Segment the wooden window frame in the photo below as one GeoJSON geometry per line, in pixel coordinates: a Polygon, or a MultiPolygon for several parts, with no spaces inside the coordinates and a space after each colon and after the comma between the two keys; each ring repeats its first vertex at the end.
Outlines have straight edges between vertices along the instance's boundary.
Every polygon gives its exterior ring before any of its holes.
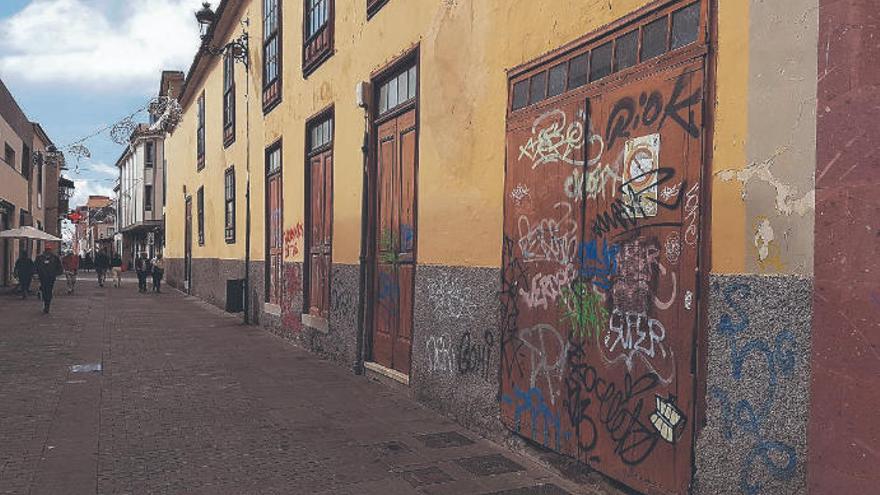
{"type": "Polygon", "coordinates": [[[235,171],[234,166],[229,166],[224,173],[224,237],[227,244],[231,244],[235,243],[236,237],[236,192],[235,171]]]}
{"type": "Polygon", "coordinates": [[[147,211],[152,212],[153,210],[153,185],[149,184],[144,185],[144,211],[147,212],[147,211]]]}
{"type": "Polygon", "coordinates": [[[198,246],[205,246],[205,209],[204,186],[200,186],[197,192],[197,228],[198,246]]]}
{"type": "Polygon", "coordinates": [[[367,20],[369,20],[386,4],[390,0],[366,0],[366,6],[367,20]]]}
{"type": "Polygon", "coordinates": [[[224,68],[223,73],[223,145],[227,147],[234,143],[236,135],[236,116],[235,79],[235,61],[231,50],[227,50],[224,55],[223,64],[224,68]]]}
{"type": "Polygon", "coordinates": [[[206,119],[205,98],[205,91],[203,90],[197,101],[198,113],[197,134],[196,138],[197,156],[197,171],[201,171],[205,166],[205,157],[206,145],[205,141],[206,137],[205,132],[206,119]]]}
{"type": "MultiPolygon", "coordinates": [[[[312,214],[311,207],[312,193],[311,189],[312,177],[311,158],[329,151],[333,161],[334,146],[336,125],[335,118],[335,109],[332,105],[307,119],[305,127],[304,186],[305,184],[304,206],[305,218],[309,220],[304,232],[304,272],[303,277],[304,297],[303,312],[308,314],[311,307],[312,288],[311,284],[312,228],[311,224],[312,214]],[[328,141],[316,148],[312,148],[312,130],[319,125],[323,125],[328,119],[330,123],[330,137],[328,141]]],[[[332,268],[333,253],[332,244],[334,214],[331,206],[329,227],[331,243],[330,258],[330,267],[332,268]]],[[[321,308],[329,318],[331,308],[330,300],[326,300],[326,308],[321,308]]],[[[333,175],[331,170],[330,201],[332,207],[334,186],[332,179],[333,175]]],[[[333,278],[328,270],[326,283],[329,288],[333,278]]]]}
{"type": "Polygon", "coordinates": [[[531,111],[543,102],[565,99],[575,92],[595,93],[606,87],[619,84],[635,75],[676,64],[708,53],[709,27],[709,0],[661,0],[647,5],[624,17],[541,57],[509,71],[507,116],[531,111]],[[546,86],[543,97],[535,101],[529,97],[524,105],[514,108],[514,87],[523,82],[530,94],[530,79],[560,64],[568,64],[572,59],[588,54],[587,81],[577,87],[570,87],[570,73],[566,71],[566,85],[562,93],[548,97],[546,86]],[[677,48],[671,48],[672,14],[695,4],[700,4],[700,18],[696,41],[677,48]],[[645,26],[663,17],[667,17],[666,49],[662,54],[646,59],[642,57],[642,32],[645,26]],[[615,41],[635,30],[639,31],[636,62],[631,66],[615,71],[616,59],[615,41]],[[592,50],[606,44],[611,43],[611,74],[591,81],[592,50]]]}
{"type": "Polygon", "coordinates": [[[312,9],[310,5],[314,0],[303,0],[303,32],[302,65],[303,77],[307,77],[333,55],[334,51],[335,25],[335,0],[321,0],[327,7],[327,17],[323,25],[318,28],[315,32],[309,35],[309,22],[312,9]],[[323,39],[326,31],[327,40],[322,46],[315,48],[323,39]]]}
{"type": "Polygon", "coordinates": [[[262,18],[263,24],[262,57],[262,104],[264,114],[267,114],[273,109],[282,101],[283,41],[282,33],[283,27],[283,13],[281,0],[262,0],[263,12],[262,18]],[[274,78],[267,80],[267,48],[273,43],[275,43],[276,49],[276,73],[274,78]],[[270,32],[266,31],[267,20],[266,11],[267,2],[274,2],[275,6],[276,18],[275,30],[270,32]]]}

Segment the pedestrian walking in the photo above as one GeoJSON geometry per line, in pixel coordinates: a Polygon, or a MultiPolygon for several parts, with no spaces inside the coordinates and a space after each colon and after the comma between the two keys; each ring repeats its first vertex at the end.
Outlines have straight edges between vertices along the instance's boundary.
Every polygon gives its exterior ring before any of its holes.
{"type": "Polygon", "coordinates": [[[72,251],[68,251],[62,259],[62,265],[66,279],[67,285],[67,293],[71,295],[74,291],[79,267],[79,256],[74,255],[72,251]]]}
{"type": "Polygon", "coordinates": [[[114,253],[110,263],[113,277],[114,279],[114,287],[121,287],[122,269],[122,260],[118,253],[114,253]]]}
{"type": "Polygon", "coordinates": [[[39,255],[35,261],[37,272],[40,282],[40,291],[43,303],[43,314],[49,314],[55,281],[58,275],[63,274],[63,269],[61,261],[58,257],[52,250],[51,246],[47,245],[42,254],[39,255]]]}
{"type": "Polygon", "coordinates": [[[149,264],[149,260],[146,252],[142,252],[135,262],[135,268],[138,280],[139,292],[143,293],[147,292],[146,280],[148,272],[149,264]]]}
{"type": "Polygon", "coordinates": [[[152,274],[153,284],[152,289],[157,293],[161,293],[161,285],[162,279],[164,275],[165,263],[162,255],[158,253],[152,261],[152,274]]]}
{"type": "Polygon", "coordinates": [[[103,250],[98,252],[95,258],[95,268],[97,276],[98,284],[100,287],[104,287],[104,282],[106,278],[106,273],[110,266],[110,261],[106,253],[103,250]]]}
{"type": "Polygon", "coordinates": [[[19,282],[19,288],[21,291],[22,299],[26,299],[29,294],[33,276],[36,268],[33,261],[30,258],[26,250],[22,250],[19,257],[14,266],[14,276],[19,282]]]}

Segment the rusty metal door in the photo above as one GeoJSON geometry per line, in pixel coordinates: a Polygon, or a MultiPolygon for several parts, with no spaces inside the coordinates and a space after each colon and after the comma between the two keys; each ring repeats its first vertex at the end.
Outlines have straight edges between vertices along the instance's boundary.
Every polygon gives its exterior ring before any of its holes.
{"type": "Polygon", "coordinates": [[[697,325],[696,296],[702,138],[703,61],[698,59],[628,79],[625,83],[576,92],[512,116],[508,122],[503,267],[502,419],[512,430],[547,447],[573,457],[643,492],[668,494],[686,493],[690,481],[694,430],[687,418],[693,414],[695,389],[694,360],[697,325]]]}
{"type": "Polygon", "coordinates": [[[416,111],[410,110],[378,126],[376,223],[376,267],[373,283],[373,361],[405,374],[410,373],[411,357],[414,283],[415,271],[415,186],[417,138],[416,111]]]}

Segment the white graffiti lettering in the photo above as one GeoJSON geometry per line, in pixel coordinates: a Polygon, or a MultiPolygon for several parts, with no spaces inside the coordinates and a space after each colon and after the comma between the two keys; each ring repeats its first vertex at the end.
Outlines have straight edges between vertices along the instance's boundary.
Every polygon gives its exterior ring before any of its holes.
{"type": "Polygon", "coordinates": [[[554,109],[538,117],[534,122],[532,128],[532,135],[526,143],[519,148],[520,153],[517,160],[521,160],[525,157],[532,161],[532,170],[546,163],[566,163],[572,165],[582,166],[584,161],[573,159],[573,153],[583,147],[584,139],[584,126],[582,121],[576,120],[567,124],[566,114],[562,110],[554,109]]]}
{"type": "Polygon", "coordinates": [[[685,218],[687,225],[684,238],[685,242],[690,246],[696,246],[698,237],[698,229],[697,225],[699,205],[699,184],[694,184],[687,193],[685,205],[685,218]]]}
{"type": "Polygon", "coordinates": [[[428,369],[432,372],[452,372],[454,369],[455,356],[452,341],[448,335],[442,335],[438,336],[432,336],[428,338],[426,343],[428,363],[428,369]]]}
{"type": "Polygon", "coordinates": [[[511,192],[511,196],[514,200],[517,205],[520,205],[525,198],[529,197],[530,191],[528,187],[523,184],[518,184],[511,192]]]}
{"type": "Polygon", "coordinates": [[[655,373],[663,384],[670,384],[675,375],[673,354],[671,349],[667,352],[664,343],[667,334],[664,326],[659,320],[649,317],[646,313],[623,311],[615,307],[610,318],[608,328],[603,339],[604,349],[617,356],[612,359],[606,359],[610,364],[622,360],[631,372],[637,357],[651,371],[655,373]],[[669,365],[673,369],[668,373],[664,373],[669,365]]]}
{"type": "Polygon", "coordinates": [[[554,274],[545,275],[538,273],[532,278],[530,290],[527,292],[522,289],[519,290],[520,294],[530,309],[541,307],[548,310],[548,304],[554,303],[561,294],[562,289],[569,286],[577,276],[577,272],[573,264],[569,264],[554,274]]]}
{"type": "Polygon", "coordinates": [[[520,238],[518,242],[522,255],[523,262],[552,261],[564,266],[575,262],[577,247],[577,224],[572,218],[572,206],[568,203],[556,203],[553,208],[564,212],[559,219],[544,219],[532,226],[525,214],[519,218],[518,226],[520,238]]]}
{"type": "Polygon", "coordinates": [[[540,376],[546,382],[548,393],[552,404],[555,404],[556,397],[561,389],[561,382],[564,372],[568,350],[568,343],[553,326],[545,324],[538,324],[533,327],[522,330],[519,335],[520,340],[530,351],[530,388],[536,388],[540,376]]]}

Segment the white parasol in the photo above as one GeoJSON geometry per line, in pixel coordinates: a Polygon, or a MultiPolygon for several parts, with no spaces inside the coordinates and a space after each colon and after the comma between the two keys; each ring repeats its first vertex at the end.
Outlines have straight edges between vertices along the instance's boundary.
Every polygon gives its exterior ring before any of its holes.
{"type": "Polygon", "coordinates": [[[31,239],[36,240],[60,242],[62,239],[30,226],[25,226],[14,229],[6,230],[0,232],[0,238],[23,239],[31,239]]]}

